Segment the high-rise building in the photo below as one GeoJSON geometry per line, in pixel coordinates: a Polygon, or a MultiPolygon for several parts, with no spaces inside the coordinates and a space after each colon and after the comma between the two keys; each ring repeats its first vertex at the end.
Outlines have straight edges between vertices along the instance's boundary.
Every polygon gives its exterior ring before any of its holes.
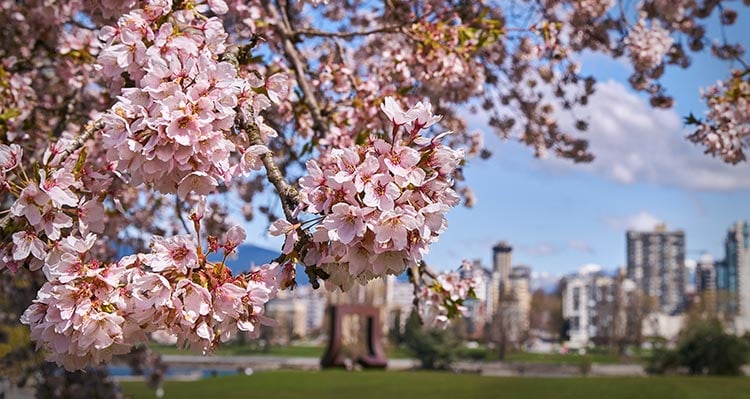
{"type": "Polygon", "coordinates": [[[531,269],[529,266],[521,265],[512,268],[509,277],[510,295],[513,301],[505,306],[510,306],[511,312],[511,325],[515,331],[512,337],[517,339],[511,341],[518,341],[522,335],[529,329],[531,304],[531,292],[530,287],[531,269]]]}
{"type": "Polygon", "coordinates": [[[493,261],[492,284],[492,300],[493,304],[499,304],[502,296],[508,294],[510,289],[509,280],[511,268],[512,247],[507,241],[502,241],[493,246],[493,261]]]}
{"type": "Polygon", "coordinates": [[[658,225],[654,231],[647,232],[628,230],[627,235],[627,277],[635,281],[638,287],[644,294],[653,298],[657,301],[659,311],[669,314],[676,314],[683,311],[685,302],[685,284],[686,280],[685,255],[685,235],[683,231],[667,231],[665,225],[658,225]]]}
{"type": "Polygon", "coordinates": [[[734,317],[737,312],[737,280],[736,269],[730,270],[726,261],[727,260],[715,261],[716,280],[717,312],[724,316],[729,316],[734,317]]]}
{"type": "Polygon", "coordinates": [[[737,301],[735,325],[738,333],[743,333],[750,330],[750,221],[738,221],[729,228],[725,242],[725,246],[726,256],[725,260],[727,273],[730,278],[728,282],[729,288],[735,292],[735,297],[737,301]],[[735,277],[732,281],[731,277],[735,277]]]}
{"type": "Polygon", "coordinates": [[[696,292],[703,304],[704,310],[714,312],[717,310],[717,272],[716,263],[711,255],[706,254],[701,257],[696,266],[695,279],[696,292]]]}
{"type": "Polygon", "coordinates": [[[613,279],[603,273],[598,265],[587,265],[582,267],[579,273],[564,277],[562,281],[562,307],[563,317],[569,324],[569,344],[571,348],[586,348],[592,340],[600,334],[597,328],[601,304],[612,301],[606,294],[605,288],[612,286],[613,279]]]}
{"type": "Polygon", "coordinates": [[[716,263],[711,255],[707,254],[703,254],[696,264],[695,279],[696,292],[701,293],[712,291],[716,290],[717,286],[716,263]]]}

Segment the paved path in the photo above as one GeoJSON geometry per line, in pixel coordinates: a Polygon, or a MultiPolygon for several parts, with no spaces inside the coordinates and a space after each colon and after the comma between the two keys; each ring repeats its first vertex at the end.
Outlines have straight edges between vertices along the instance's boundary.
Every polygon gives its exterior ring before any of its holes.
{"type": "MultiPolygon", "coordinates": [[[[224,369],[243,369],[248,367],[258,370],[293,369],[315,370],[320,369],[320,358],[253,355],[245,356],[211,356],[189,355],[163,355],[162,360],[170,366],[188,367],[189,366],[210,368],[214,367],[224,369]]],[[[389,359],[387,368],[393,370],[400,370],[412,368],[418,365],[418,361],[414,359],[389,359]]]]}

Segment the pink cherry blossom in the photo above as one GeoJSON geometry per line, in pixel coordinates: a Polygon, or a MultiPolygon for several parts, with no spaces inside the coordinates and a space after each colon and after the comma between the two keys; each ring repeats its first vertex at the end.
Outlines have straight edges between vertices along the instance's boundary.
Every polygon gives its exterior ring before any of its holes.
{"type": "Polygon", "coordinates": [[[411,122],[414,119],[408,113],[404,111],[398,103],[391,97],[386,97],[381,105],[381,109],[392,122],[395,126],[400,126],[411,122]]]}
{"type": "Polygon", "coordinates": [[[393,209],[395,200],[398,199],[401,194],[399,187],[395,184],[390,176],[383,174],[373,176],[371,183],[364,186],[364,191],[365,195],[363,199],[364,204],[371,207],[376,207],[383,211],[389,211],[393,209]]]}
{"type": "Polygon", "coordinates": [[[25,260],[30,254],[36,258],[42,260],[46,257],[45,244],[34,234],[26,231],[20,231],[13,234],[12,237],[14,246],[13,259],[16,260],[25,260]]]}
{"type": "Polygon", "coordinates": [[[227,252],[233,252],[237,247],[245,242],[246,238],[246,234],[244,230],[239,226],[233,226],[225,233],[223,241],[224,243],[224,247],[227,252]]]}
{"type": "Polygon", "coordinates": [[[174,268],[186,275],[188,269],[193,269],[198,267],[198,257],[196,253],[196,245],[191,236],[178,236],[169,238],[154,237],[151,244],[153,253],[150,260],[151,268],[156,272],[174,268]]]}
{"type": "Polygon", "coordinates": [[[366,225],[363,217],[373,210],[365,208],[361,208],[343,203],[338,203],[332,207],[332,213],[323,221],[323,226],[327,228],[329,239],[339,241],[345,244],[349,244],[357,237],[361,237],[366,232],[366,225]]]}
{"type": "Polygon", "coordinates": [[[291,223],[284,219],[278,219],[272,223],[269,229],[269,234],[272,236],[276,236],[285,235],[285,240],[282,249],[282,253],[287,254],[291,253],[296,243],[300,239],[297,230],[298,226],[291,223]]]}

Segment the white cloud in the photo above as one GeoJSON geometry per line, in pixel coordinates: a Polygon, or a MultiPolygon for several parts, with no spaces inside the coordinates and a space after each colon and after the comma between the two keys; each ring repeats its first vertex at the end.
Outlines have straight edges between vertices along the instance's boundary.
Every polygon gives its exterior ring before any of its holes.
{"type": "Polygon", "coordinates": [[[658,224],[664,223],[663,220],[646,211],[640,211],[640,212],[622,217],[609,217],[604,220],[605,224],[616,230],[652,231],[658,224]]]}
{"type": "Polygon", "coordinates": [[[598,273],[602,271],[602,267],[600,265],[596,264],[584,264],[586,265],[582,265],[579,269],[579,274],[585,275],[588,274],[593,274],[598,273]]]}
{"type": "MultiPolygon", "coordinates": [[[[640,97],[618,82],[611,80],[598,83],[596,93],[589,99],[589,105],[577,111],[578,117],[589,121],[589,128],[583,135],[590,143],[590,148],[596,159],[590,164],[575,164],[569,161],[553,157],[543,161],[543,165],[559,170],[584,170],[626,184],[641,182],[700,190],[722,191],[750,188],[750,166],[746,163],[732,166],[703,153],[701,148],[687,141],[685,137],[689,132],[683,125],[676,110],[661,110],[652,108],[645,99],[640,97]]],[[[567,112],[560,112],[561,125],[572,131],[572,119],[567,112]]]]}
{"type": "Polygon", "coordinates": [[[591,244],[586,241],[581,240],[572,239],[568,241],[568,247],[574,250],[588,254],[592,254],[595,252],[591,244]]]}
{"type": "Polygon", "coordinates": [[[542,289],[548,292],[554,291],[557,287],[559,285],[560,277],[559,275],[547,272],[538,272],[532,271],[531,276],[530,287],[532,291],[539,289],[542,289]]]}
{"type": "Polygon", "coordinates": [[[564,243],[560,242],[544,242],[532,244],[519,244],[517,247],[520,252],[532,256],[541,257],[557,255],[566,251],[572,250],[588,254],[592,254],[595,252],[591,244],[584,240],[572,239],[564,243]]]}
{"type": "Polygon", "coordinates": [[[560,251],[557,247],[550,243],[539,243],[531,246],[525,245],[520,245],[519,250],[532,256],[549,256],[554,255],[559,253],[560,251]]]}

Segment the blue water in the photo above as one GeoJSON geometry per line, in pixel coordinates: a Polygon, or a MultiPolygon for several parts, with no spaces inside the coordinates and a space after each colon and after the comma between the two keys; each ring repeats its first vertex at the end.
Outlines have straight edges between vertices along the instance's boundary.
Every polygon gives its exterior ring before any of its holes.
{"type": "MultiPolygon", "coordinates": [[[[218,369],[208,368],[195,368],[175,367],[171,367],[167,369],[166,378],[170,378],[180,376],[192,376],[199,372],[202,378],[207,378],[221,376],[235,375],[242,372],[241,370],[218,369]]],[[[119,377],[122,376],[130,376],[134,375],[130,367],[121,365],[113,365],[108,368],[111,376],[119,377]]],[[[146,377],[150,374],[150,370],[146,369],[145,373],[146,377]]]]}

